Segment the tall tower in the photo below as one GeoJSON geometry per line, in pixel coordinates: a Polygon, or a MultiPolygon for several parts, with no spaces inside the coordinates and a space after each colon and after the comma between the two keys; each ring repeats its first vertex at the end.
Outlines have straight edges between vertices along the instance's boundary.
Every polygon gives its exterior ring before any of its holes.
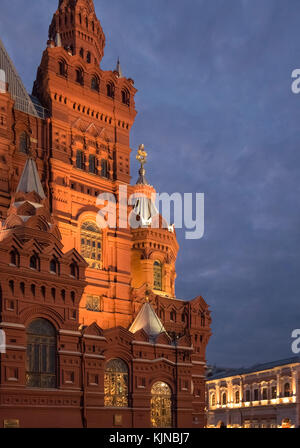
{"type": "Polygon", "coordinates": [[[113,194],[118,201],[119,185],[130,185],[130,133],[136,114],[134,98],[136,91],[133,80],[122,76],[119,61],[116,70],[104,71],[99,67],[103,54],[105,39],[101,26],[96,16],[92,0],[61,0],[49,28],[49,39],[37,72],[33,93],[49,111],[46,159],[49,165],[51,210],[58,223],[64,246],[67,250],[75,247],[84,257],[90,266],[86,271],[88,284],[81,304],[82,320],[84,324],[95,321],[103,328],[108,328],[118,325],[128,326],[131,322],[130,292],[131,284],[130,268],[131,236],[129,229],[107,229],[100,232],[96,224],[96,217],[99,209],[96,205],[98,195],[104,192],[113,194]]]}

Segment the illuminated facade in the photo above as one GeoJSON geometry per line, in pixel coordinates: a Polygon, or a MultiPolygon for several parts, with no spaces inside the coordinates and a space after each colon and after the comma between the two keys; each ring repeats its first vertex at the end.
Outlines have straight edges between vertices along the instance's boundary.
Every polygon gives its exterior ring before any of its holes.
{"type": "Polygon", "coordinates": [[[146,150],[141,144],[137,155],[141,165],[140,175],[136,185],[130,185],[130,134],[136,114],[134,98],[137,91],[131,78],[124,78],[119,61],[115,70],[103,71],[100,66],[105,46],[105,37],[91,0],[60,0],[49,29],[49,38],[38,69],[32,96],[28,95],[1,41],[0,52],[0,329],[6,332],[7,352],[0,354],[0,426],[44,427],[202,427],[205,423],[205,351],[210,335],[210,310],[201,295],[192,300],[180,300],[175,296],[176,258],[179,249],[174,228],[163,223],[154,206],[155,189],[145,180],[146,150]],[[115,200],[119,213],[125,208],[120,191],[126,187],[125,204],[132,193],[145,195],[128,208],[142,224],[139,228],[123,227],[118,219],[115,227],[102,229],[97,225],[98,197],[101,193],[110,194],[115,200]],[[151,228],[156,218],[158,225],[151,228]]]}
{"type": "Polygon", "coordinates": [[[234,370],[208,376],[206,386],[207,414],[207,427],[211,428],[218,427],[241,428],[278,428],[300,427],[300,358],[292,358],[281,361],[258,365],[250,369],[234,370]]]}

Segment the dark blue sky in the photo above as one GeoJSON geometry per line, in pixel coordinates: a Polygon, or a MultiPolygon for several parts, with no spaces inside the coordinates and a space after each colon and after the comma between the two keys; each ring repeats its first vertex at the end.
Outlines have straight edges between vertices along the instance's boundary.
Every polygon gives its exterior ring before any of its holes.
{"type": "MultiPolygon", "coordinates": [[[[187,300],[201,294],[211,307],[213,336],[208,347],[207,356],[209,362],[229,366],[244,366],[291,356],[291,330],[300,327],[300,231],[299,185],[300,145],[300,97],[291,93],[291,71],[300,67],[300,2],[295,0],[95,0],[95,7],[107,38],[107,43],[102,68],[113,69],[120,55],[124,75],[133,78],[139,91],[136,98],[138,116],[132,134],[131,146],[135,149],[142,141],[149,150],[148,178],[159,192],[205,192],[206,229],[204,238],[196,242],[185,240],[183,232],[177,231],[181,248],[177,265],[177,296],[187,300]]],[[[1,0],[0,21],[0,34],[27,88],[31,90],[37,67],[46,44],[48,27],[58,2],[54,0],[1,0]]],[[[136,163],[131,166],[135,182],[136,163]]]]}

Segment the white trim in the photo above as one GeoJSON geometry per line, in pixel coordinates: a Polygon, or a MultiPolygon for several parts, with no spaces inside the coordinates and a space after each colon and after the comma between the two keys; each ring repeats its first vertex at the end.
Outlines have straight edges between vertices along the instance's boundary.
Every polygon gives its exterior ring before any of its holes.
{"type": "Polygon", "coordinates": [[[16,346],[10,345],[6,345],[5,348],[8,349],[23,350],[27,350],[27,347],[23,346],[16,346]]]}
{"type": "Polygon", "coordinates": [[[91,358],[106,359],[105,356],[99,355],[88,354],[84,353],[83,356],[86,357],[91,358]]]}
{"type": "Polygon", "coordinates": [[[103,340],[106,341],[107,339],[105,337],[101,336],[85,335],[83,335],[84,338],[93,339],[99,340],[103,340]]]}
{"type": "Polygon", "coordinates": [[[59,332],[59,334],[74,335],[81,336],[81,332],[77,331],[68,330],[60,329],[59,332]]]}
{"type": "Polygon", "coordinates": [[[18,324],[6,322],[1,322],[0,325],[0,327],[5,327],[20,328],[25,329],[25,326],[22,324],[18,324]]]}
{"type": "Polygon", "coordinates": [[[192,351],[195,349],[192,347],[188,347],[171,345],[161,344],[157,344],[144,341],[132,341],[132,344],[137,345],[149,345],[155,347],[167,348],[172,349],[187,350],[192,351]]]}
{"type": "Polygon", "coordinates": [[[75,355],[81,356],[83,354],[80,352],[67,351],[63,350],[58,350],[59,355],[60,354],[75,355]]]}
{"type": "Polygon", "coordinates": [[[184,363],[175,363],[172,361],[165,358],[158,358],[154,360],[143,359],[139,359],[135,358],[136,359],[132,359],[132,361],[139,362],[153,363],[163,361],[167,362],[173,365],[188,367],[192,367],[192,364],[184,363]]]}

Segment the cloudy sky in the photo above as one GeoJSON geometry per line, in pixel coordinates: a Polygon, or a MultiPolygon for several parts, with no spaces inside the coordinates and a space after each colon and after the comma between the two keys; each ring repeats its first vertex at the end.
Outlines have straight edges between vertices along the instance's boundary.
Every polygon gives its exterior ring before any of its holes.
{"type": "MultiPolygon", "coordinates": [[[[148,179],[161,192],[205,192],[205,237],[197,241],[185,240],[183,231],[177,231],[181,248],[177,266],[177,296],[186,300],[202,294],[212,310],[213,334],[207,352],[208,362],[228,366],[242,366],[294,356],[291,350],[291,331],[300,327],[300,210],[299,206],[300,188],[299,168],[300,162],[300,96],[291,93],[291,72],[300,66],[300,46],[299,33],[300,3],[296,0],[95,0],[95,7],[107,38],[106,50],[102,65],[105,70],[114,68],[119,55],[125,76],[133,78],[138,89],[136,104],[139,113],[133,130],[131,142],[133,149],[143,142],[149,150],[148,179]]],[[[37,67],[46,44],[48,27],[58,2],[54,0],[1,0],[0,21],[0,34],[27,88],[31,90],[37,67]]],[[[134,182],[136,165],[132,156],[134,182]]]]}

